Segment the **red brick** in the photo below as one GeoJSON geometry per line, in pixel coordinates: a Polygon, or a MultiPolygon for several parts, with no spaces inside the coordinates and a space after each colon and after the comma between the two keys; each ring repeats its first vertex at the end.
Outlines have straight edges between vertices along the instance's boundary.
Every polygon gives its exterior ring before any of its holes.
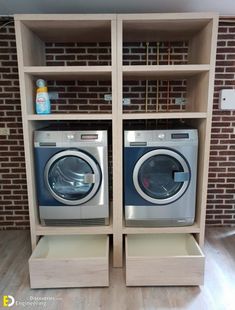
{"type": "MultiPolygon", "coordinates": [[[[234,185],[232,184],[226,184],[222,183],[224,184],[216,184],[216,187],[219,188],[234,188],[234,185]]],[[[224,181],[225,183],[225,180],[224,181]]]]}
{"type": "Polygon", "coordinates": [[[222,223],[220,222],[222,221],[217,220],[207,220],[206,224],[209,225],[216,225],[216,226],[222,223]]]}
{"type": "Polygon", "coordinates": [[[215,215],[215,219],[232,219],[232,216],[231,215],[227,215],[223,214],[224,215],[215,215]]]}
{"type": "Polygon", "coordinates": [[[234,225],[235,223],[235,219],[231,220],[224,220],[224,224],[227,225],[225,224],[234,225]]]}

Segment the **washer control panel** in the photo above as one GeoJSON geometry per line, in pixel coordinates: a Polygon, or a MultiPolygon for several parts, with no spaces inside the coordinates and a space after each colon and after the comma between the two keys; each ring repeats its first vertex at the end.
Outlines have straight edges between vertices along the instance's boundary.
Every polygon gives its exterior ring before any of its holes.
{"type": "Polygon", "coordinates": [[[39,130],[34,132],[34,147],[42,147],[40,146],[48,147],[67,147],[65,146],[72,147],[82,147],[83,145],[90,146],[98,145],[103,146],[107,146],[107,130],[93,131],[78,131],[74,130],[60,131],[59,130],[53,131],[39,130]]]}
{"type": "Polygon", "coordinates": [[[125,147],[129,147],[134,146],[134,147],[149,146],[156,146],[163,145],[166,143],[172,143],[174,144],[183,143],[183,144],[191,142],[198,142],[198,134],[196,129],[179,129],[167,130],[163,129],[161,130],[138,130],[136,131],[132,130],[128,130],[124,132],[125,140],[125,147]]]}
{"type": "Polygon", "coordinates": [[[73,140],[74,139],[74,135],[72,134],[68,134],[67,137],[68,140],[73,140]]]}
{"type": "Polygon", "coordinates": [[[165,134],[164,133],[160,133],[159,132],[158,137],[160,140],[164,140],[165,138],[165,134]]]}

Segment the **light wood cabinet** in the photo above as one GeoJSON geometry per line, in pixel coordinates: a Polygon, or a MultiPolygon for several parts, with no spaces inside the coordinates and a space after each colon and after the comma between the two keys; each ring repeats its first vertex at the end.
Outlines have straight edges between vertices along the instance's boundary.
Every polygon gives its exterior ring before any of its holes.
{"type": "MultiPolygon", "coordinates": [[[[61,244],[71,237],[71,242],[82,235],[99,236],[105,238],[112,235],[113,257],[113,267],[122,267],[123,259],[123,240],[126,235],[126,251],[127,285],[197,285],[202,284],[204,258],[199,246],[203,247],[204,238],[209,152],[213,95],[218,15],[213,13],[175,13],[171,14],[91,14],[15,15],[15,19],[23,124],[27,177],[32,246],[35,251],[30,260],[30,268],[32,287],[57,287],[57,282],[62,286],[86,286],[85,282],[75,282],[69,277],[63,284],[62,275],[56,279],[56,268],[51,274],[55,281],[45,281],[46,273],[51,262],[48,256],[40,257],[40,252],[44,252],[60,240],[61,244]],[[112,123],[112,175],[113,181],[111,210],[112,218],[109,226],[77,227],[44,227],[39,223],[34,170],[33,141],[33,131],[46,125],[53,121],[90,121],[108,121],[112,123]],[[125,227],[123,219],[123,126],[130,121],[173,120],[180,119],[197,129],[199,133],[199,150],[197,184],[196,219],[194,225],[185,227],[153,227],[149,228],[125,227]],[[54,80],[88,80],[110,81],[112,90],[112,108],[110,113],[63,113],[54,113],[47,115],[36,115],[34,106],[35,94],[35,80],[38,78],[54,80]],[[104,64],[63,66],[47,65],[45,48],[48,42],[106,42],[111,49],[110,61],[104,64]],[[153,111],[149,109],[148,90],[146,94],[144,110],[133,111],[127,114],[122,104],[124,95],[123,86],[130,81],[143,81],[147,90],[149,81],[156,81],[156,106],[153,111]],[[160,81],[177,81],[184,81],[186,89],[186,104],[176,111],[167,106],[162,110],[159,101],[158,89],[160,81]],[[139,46],[145,51],[136,64],[126,62],[125,49],[132,45],[139,46]],[[168,255],[157,242],[159,236],[170,248],[173,240],[177,239],[176,243],[183,252],[168,255]],[[182,60],[170,54],[170,46],[175,42],[183,42],[184,54],[182,60]],[[151,249],[151,243],[156,244],[156,253],[139,258],[139,252],[145,240],[151,249]],[[141,268],[145,269],[151,261],[150,265],[161,273],[167,268],[166,277],[158,277],[157,273],[151,273],[151,267],[145,275],[141,275],[141,268]],[[45,272],[40,276],[36,269],[42,263],[45,272]],[[163,56],[159,50],[160,42],[168,42],[164,47],[163,56]],[[177,273],[187,271],[187,275],[181,279],[177,273]],[[132,254],[132,242],[135,243],[136,254],[132,254]],[[38,282],[33,281],[39,277],[38,282]],[[176,61],[171,60],[175,57],[176,61]]],[[[83,268],[79,258],[71,263],[69,254],[69,267],[77,269],[78,274],[83,268]]],[[[103,267],[107,269],[107,257],[103,256],[103,267]]],[[[95,271],[95,257],[92,262],[95,271]]],[[[102,283],[109,283],[103,278],[102,283]]]]}
{"type": "MultiPolygon", "coordinates": [[[[118,15],[117,22],[117,38],[118,78],[117,82],[118,88],[118,102],[119,106],[117,116],[119,123],[120,132],[129,121],[147,121],[155,120],[160,121],[165,120],[170,121],[178,119],[193,127],[198,129],[199,143],[196,206],[196,216],[194,225],[186,227],[157,227],[153,228],[143,227],[125,227],[123,219],[123,208],[117,209],[116,221],[120,220],[118,226],[122,226],[122,234],[126,236],[126,251],[129,245],[128,239],[134,238],[137,246],[139,239],[140,252],[143,238],[146,238],[146,242],[151,243],[152,238],[156,238],[161,234],[168,234],[172,233],[179,236],[184,233],[193,234],[198,245],[202,248],[204,241],[205,222],[209,153],[211,123],[213,100],[215,64],[218,18],[217,14],[203,13],[185,13],[181,14],[128,14],[118,15]],[[155,101],[156,105],[155,111],[148,111],[148,80],[154,80],[158,86],[160,81],[181,80],[185,80],[186,88],[186,106],[178,111],[167,109],[163,110],[159,108],[158,90],[156,85],[157,92],[155,101]],[[124,95],[123,88],[129,80],[136,81],[145,81],[146,94],[144,111],[132,111],[128,113],[123,109],[122,102],[124,95]],[[184,58],[177,62],[171,61],[170,52],[167,47],[162,59],[158,53],[158,42],[167,41],[166,46],[170,46],[175,41],[184,41],[183,46],[187,46],[184,58]],[[141,59],[134,63],[126,64],[124,52],[128,45],[132,46],[132,42],[140,42],[136,46],[141,47],[143,53],[141,59]],[[150,237],[143,237],[146,233],[150,237]],[[155,46],[151,42],[155,42],[155,46]]],[[[170,269],[161,265],[164,260],[150,256],[140,258],[140,265],[135,265],[135,257],[130,257],[128,252],[126,252],[126,280],[128,285],[179,285],[181,281],[173,280],[174,275],[170,269]],[[156,279],[157,275],[152,268],[155,268],[160,272],[165,268],[167,276],[156,279]],[[149,261],[154,264],[148,270],[146,277],[140,275],[147,267],[149,261]],[[151,278],[151,269],[154,274],[151,278]],[[135,266],[130,266],[132,261],[135,266]],[[139,273],[140,277],[134,275],[139,273]]],[[[192,277],[187,280],[182,279],[181,284],[201,285],[203,273],[203,255],[199,254],[199,265],[195,264],[195,274],[192,270],[192,277]],[[200,275],[195,276],[197,267],[200,275]]],[[[122,168],[123,162],[122,154],[123,136],[119,133],[119,148],[118,167],[119,179],[123,180],[122,168]]],[[[123,196],[119,195],[119,206],[123,204],[123,196]]],[[[178,265],[180,272],[184,273],[184,263],[182,268],[178,265]]],[[[177,268],[177,261],[173,269],[177,268]]],[[[123,182],[118,186],[122,188],[123,182]]],[[[172,258],[170,254],[169,265],[172,258]]],[[[121,261],[115,263],[122,265],[121,261]]],[[[166,254],[166,263],[168,259],[166,254]]],[[[185,272],[187,267],[185,264],[185,272]]]]}

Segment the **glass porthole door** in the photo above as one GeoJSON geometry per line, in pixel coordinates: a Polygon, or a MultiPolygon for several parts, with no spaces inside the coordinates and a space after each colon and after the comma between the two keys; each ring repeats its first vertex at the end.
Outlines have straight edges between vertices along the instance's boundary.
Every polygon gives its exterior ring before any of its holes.
{"type": "Polygon", "coordinates": [[[44,176],[47,187],[50,192],[55,199],[65,204],[70,205],[76,205],[84,203],[91,199],[96,193],[99,187],[101,180],[101,175],[100,170],[97,164],[91,157],[84,153],[79,151],[73,150],[69,150],[58,153],[51,158],[47,163],[45,170],[44,176]]]}
{"type": "Polygon", "coordinates": [[[149,152],[142,156],[137,162],[134,168],[133,175],[133,183],[138,193],[147,201],[158,204],[167,204],[176,200],[184,194],[190,182],[190,171],[187,163],[185,159],[177,153],[171,150],[165,149],[158,149],[149,152]]]}

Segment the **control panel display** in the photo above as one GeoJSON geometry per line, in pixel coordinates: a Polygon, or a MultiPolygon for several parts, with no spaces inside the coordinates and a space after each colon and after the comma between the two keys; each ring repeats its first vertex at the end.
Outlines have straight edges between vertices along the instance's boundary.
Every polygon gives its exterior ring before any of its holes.
{"type": "Polygon", "coordinates": [[[187,133],[173,133],[175,134],[171,134],[171,139],[188,139],[189,138],[189,134],[187,133]]]}
{"type": "Polygon", "coordinates": [[[82,134],[81,137],[82,140],[97,140],[98,138],[98,134],[82,134]]]}

